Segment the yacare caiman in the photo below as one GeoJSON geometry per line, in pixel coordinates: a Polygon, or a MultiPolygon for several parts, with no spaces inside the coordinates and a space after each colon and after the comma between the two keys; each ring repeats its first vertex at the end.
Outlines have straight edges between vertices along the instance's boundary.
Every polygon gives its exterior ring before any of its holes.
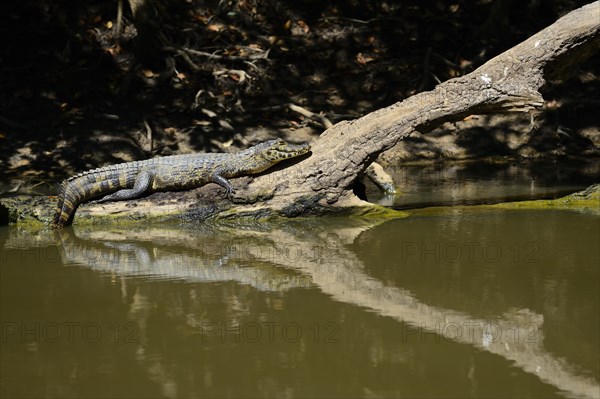
{"type": "Polygon", "coordinates": [[[165,191],[195,188],[212,182],[221,185],[229,195],[235,190],[227,179],[241,176],[261,173],[281,161],[308,153],[311,147],[307,144],[292,145],[281,139],[276,139],[259,144],[237,153],[202,153],[168,156],[107,166],[80,173],[62,182],[52,227],[62,227],[70,224],[78,205],[86,201],[101,197],[98,202],[114,201],[132,199],[156,191],[165,191]]]}

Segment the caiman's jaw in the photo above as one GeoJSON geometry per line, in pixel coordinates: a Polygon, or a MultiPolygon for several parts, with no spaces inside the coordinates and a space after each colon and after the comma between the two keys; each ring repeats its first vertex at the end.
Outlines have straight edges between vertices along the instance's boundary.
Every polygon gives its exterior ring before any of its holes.
{"type": "Polygon", "coordinates": [[[270,161],[274,163],[285,159],[299,156],[309,152],[311,148],[309,144],[305,144],[295,145],[289,144],[281,139],[276,139],[278,140],[273,140],[269,147],[263,152],[263,156],[270,161]]]}

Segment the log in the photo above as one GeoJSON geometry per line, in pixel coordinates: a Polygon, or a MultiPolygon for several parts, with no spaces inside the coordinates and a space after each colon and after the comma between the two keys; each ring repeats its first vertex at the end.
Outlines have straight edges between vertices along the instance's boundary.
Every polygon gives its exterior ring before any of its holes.
{"type": "MultiPolygon", "coordinates": [[[[247,217],[253,218],[310,216],[334,213],[355,214],[367,214],[385,212],[382,208],[359,199],[352,193],[355,183],[379,154],[391,148],[414,132],[426,133],[442,123],[461,119],[469,115],[512,112],[525,112],[542,106],[544,101],[540,89],[549,81],[566,77],[573,68],[600,49],[600,0],[573,11],[518,45],[495,57],[468,75],[446,81],[431,91],[421,93],[352,121],[343,121],[327,129],[312,145],[312,154],[308,158],[284,164],[255,178],[244,177],[232,180],[237,192],[232,202],[227,199],[223,190],[212,184],[186,192],[156,193],[143,199],[106,204],[84,204],[76,213],[74,223],[157,219],[162,221],[171,219],[202,220],[212,218],[225,219],[247,217]]],[[[31,209],[15,200],[8,204],[3,200],[8,220],[51,220],[49,215],[54,206],[53,201],[36,199],[31,209]]]]}

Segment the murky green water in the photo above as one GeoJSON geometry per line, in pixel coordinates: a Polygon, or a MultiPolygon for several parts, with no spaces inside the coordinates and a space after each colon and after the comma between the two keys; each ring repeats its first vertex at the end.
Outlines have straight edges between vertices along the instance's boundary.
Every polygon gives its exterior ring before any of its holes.
{"type": "Polygon", "coordinates": [[[600,171],[600,161],[596,159],[576,162],[539,160],[525,163],[492,163],[472,162],[448,164],[410,165],[401,165],[385,169],[391,175],[398,190],[401,195],[392,196],[383,194],[374,185],[367,182],[367,196],[370,201],[400,209],[408,209],[420,207],[446,205],[492,203],[519,200],[529,200],[547,198],[557,198],[585,188],[599,181],[600,171]]]}
{"type": "Polygon", "coordinates": [[[95,229],[69,228],[62,234],[9,227],[0,227],[0,319],[1,323],[0,388],[1,397],[507,397],[599,397],[600,217],[582,213],[546,211],[496,211],[410,218],[380,222],[341,219],[294,220],[272,225],[217,226],[203,225],[172,228],[95,229]]]}

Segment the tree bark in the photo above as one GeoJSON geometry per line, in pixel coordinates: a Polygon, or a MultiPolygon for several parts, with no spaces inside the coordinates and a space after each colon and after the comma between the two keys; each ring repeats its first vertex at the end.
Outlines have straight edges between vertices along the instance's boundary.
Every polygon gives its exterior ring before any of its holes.
{"type": "MultiPolygon", "coordinates": [[[[144,199],[108,204],[91,204],[80,207],[75,217],[75,222],[92,216],[95,221],[125,217],[136,219],[157,218],[161,219],[178,218],[194,219],[223,218],[317,215],[336,212],[353,213],[377,212],[380,208],[358,199],[353,193],[354,184],[381,152],[391,148],[414,132],[426,133],[444,122],[461,119],[468,115],[518,111],[525,112],[542,106],[544,101],[539,91],[549,80],[566,77],[575,65],[582,62],[600,48],[600,2],[596,1],[573,11],[520,44],[499,55],[468,75],[446,81],[431,91],[421,93],[352,121],[343,121],[326,130],[313,145],[310,157],[287,164],[254,178],[246,177],[232,180],[237,193],[232,202],[226,199],[222,190],[211,184],[189,192],[157,193],[144,199]]],[[[46,211],[39,211],[34,218],[49,220],[46,211]]]]}

